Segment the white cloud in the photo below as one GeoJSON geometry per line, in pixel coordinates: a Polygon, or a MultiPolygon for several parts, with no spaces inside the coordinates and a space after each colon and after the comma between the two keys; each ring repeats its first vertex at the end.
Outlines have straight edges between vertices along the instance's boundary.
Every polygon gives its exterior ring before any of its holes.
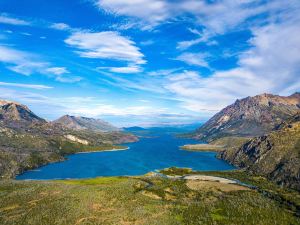
{"type": "Polygon", "coordinates": [[[207,60],[207,59],[209,55],[206,53],[183,53],[174,59],[185,62],[186,64],[198,66],[205,67],[209,67],[207,60]]]}
{"type": "Polygon", "coordinates": [[[190,32],[200,37],[197,38],[192,40],[178,42],[177,45],[177,49],[183,50],[188,48],[194,45],[201,43],[207,43],[207,42],[212,35],[211,33],[206,30],[205,30],[202,32],[200,32],[194,29],[189,29],[190,32]]]}
{"type": "Polygon", "coordinates": [[[72,34],[69,38],[65,40],[67,44],[78,49],[79,50],[74,51],[82,57],[87,58],[93,58],[115,60],[129,63],[127,66],[119,67],[98,67],[97,70],[105,69],[111,72],[118,73],[138,73],[142,71],[141,65],[147,62],[143,59],[144,55],[140,51],[139,47],[136,47],[135,42],[126,37],[122,36],[116,32],[109,31],[105,32],[100,32],[96,33],[86,32],[76,32],[72,34]]]}
{"type": "Polygon", "coordinates": [[[253,37],[250,42],[252,46],[249,50],[239,55],[238,67],[227,71],[217,71],[208,77],[202,77],[199,73],[188,71],[171,75],[168,78],[169,80],[166,86],[168,90],[176,95],[178,100],[182,101],[182,107],[193,111],[202,112],[206,110],[212,111],[219,110],[227,105],[232,103],[235,99],[260,94],[265,92],[285,95],[289,95],[300,90],[300,39],[298,38],[300,34],[300,16],[290,15],[282,22],[269,24],[262,27],[256,27],[252,29],[253,37]]]}
{"type": "Polygon", "coordinates": [[[0,86],[16,87],[24,88],[35,89],[40,90],[47,89],[51,89],[54,88],[49,86],[43,85],[31,84],[15,83],[0,82],[0,86]]]}
{"type": "Polygon", "coordinates": [[[98,0],[96,5],[100,8],[116,14],[122,15],[139,18],[147,22],[148,25],[152,26],[168,18],[169,14],[168,3],[164,0],[135,0],[131,1],[125,0],[98,0]]]}
{"type": "Polygon", "coordinates": [[[194,15],[200,24],[215,32],[220,33],[229,28],[235,27],[250,17],[267,11],[268,10],[276,10],[285,5],[282,1],[278,0],[270,2],[259,1],[253,0],[239,1],[225,0],[209,2],[202,0],[188,0],[182,1],[154,0],[150,1],[146,0],[136,0],[132,1],[124,0],[98,0],[96,5],[102,9],[121,15],[138,18],[142,20],[150,25],[154,26],[160,23],[163,23],[169,20],[187,13],[194,15]]]}
{"type": "Polygon", "coordinates": [[[27,21],[16,18],[11,17],[6,14],[0,14],[0,23],[14,25],[24,26],[28,26],[32,24],[31,23],[27,21]]]}
{"type": "Polygon", "coordinates": [[[49,65],[49,64],[45,62],[41,62],[35,61],[37,62],[30,61],[29,59],[27,60],[25,57],[22,61],[18,62],[19,61],[12,62],[10,63],[14,65],[7,66],[7,68],[17,73],[28,76],[34,74],[34,73],[38,73],[42,74],[49,65]]]}
{"type": "Polygon", "coordinates": [[[69,71],[64,67],[52,67],[51,63],[40,60],[39,56],[23,51],[16,50],[10,47],[2,46],[0,44],[0,62],[4,63],[7,69],[9,69],[17,73],[28,76],[36,73],[46,75],[50,77],[54,77],[56,81],[72,83],[82,80],[82,78],[77,76],[71,76],[69,71]]]}
{"type": "Polygon", "coordinates": [[[180,70],[182,70],[182,68],[174,68],[172,69],[163,69],[161,70],[148,72],[148,75],[153,76],[167,76],[172,74],[180,70]]]}
{"type": "Polygon", "coordinates": [[[64,41],[70,46],[80,49],[76,51],[81,57],[90,58],[110,59],[124,61],[136,64],[143,64],[147,62],[143,59],[144,55],[140,52],[139,48],[135,46],[135,42],[123,36],[116,32],[108,31],[106,32],[91,33],[89,32],[77,32],[73,34],[64,41]]]}
{"type": "Polygon", "coordinates": [[[70,75],[70,71],[68,71],[68,69],[64,67],[52,67],[45,69],[45,73],[47,73],[51,78],[52,74],[56,81],[57,81],[65,83],[75,83],[80,81],[84,79],[83,78],[79,76],[70,75]]]}
{"type": "Polygon", "coordinates": [[[58,30],[70,30],[71,28],[68,24],[62,23],[54,23],[50,25],[50,28],[58,30]]]}
{"type": "Polygon", "coordinates": [[[38,61],[34,55],[23,51],[16,50],[12,48],[0,45],[0,62],[7,64],[7,68],[21,74],[25,75],[29,75],[35,72],[36,72],[40,73],[46,66],[47,68],[48,63],[38,61]]]}
{"type": "Polygon", "coordinates": [[[59,75],[55,77],[55,80],[60,82],[67,83],[75,83],[83,80],[83,78],[79,76],[70,75],[66,74],[62,75],[59,75]]]}
{"type": "Polygon", "coordinates": [[[65,67],[50,67],[52,68],[47,68],[46,71],[47,72],[51,73],[55,75],[60,75],[70,73],[65,67]]]}
{"type": "Polygon", "coordinates": [[[140,66],[136,65],[129,65],[125,67],[98,67],[97,69],[98,71],[103,69],[106,70],[107,70],[114,73],[122,73],[126,74],[139,73],[143,70],[142,69],[140,66]]]}

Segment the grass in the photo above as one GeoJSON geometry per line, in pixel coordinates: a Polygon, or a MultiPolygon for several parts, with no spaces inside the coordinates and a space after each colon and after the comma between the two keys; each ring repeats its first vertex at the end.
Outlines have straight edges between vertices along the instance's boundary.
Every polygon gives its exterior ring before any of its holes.
{"type": "MultiPolygon", "coordinates": [[[[260,224],[265,225],[272,224],[299,224],[300,220],[296,215],[296,209],[291,208],[279,201],[284,195],[286,199],[299,199],[299,193],[286,189],[282,189],[266,180],[261,180],[257,177],[247,177],[243,172],[210,172],[204,174],[234,178],[242,178],[244,182],[248,182],[262,189],[256,190],[234,191],[226,192],[214,187],[210,188],[193,190],[189,188],[184,180],[142,176],[138,177],[106,177],[90,179],[51,181],[0,181],[0,224],[94,224],[176,224],[260,224]],[[268,190],[279,198],[273,198],[259,190],[268,190]]],[[[188,169],[180,169],[172,168],[163,172],[176,175],[196,173],[188,169]]]]}

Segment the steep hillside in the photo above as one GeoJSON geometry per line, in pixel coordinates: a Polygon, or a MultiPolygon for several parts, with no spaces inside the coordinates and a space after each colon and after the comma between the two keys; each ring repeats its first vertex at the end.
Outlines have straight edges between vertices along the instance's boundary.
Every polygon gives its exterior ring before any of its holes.
{"type": "Polygon", "coordinates": [[[276,127],[276,129],[269,134],[254,138],[238,148],[229,149],[221,153],[219,157],[233,164],[238,167],[243,168],[251,172],[265,176],[281,185],[291,187],[300,190],[300,113],[297,114],[276,127]]]}
{"type": "Polygon", "coordinates": [[[90,130],[94,131],[107,132],[117,131],[121,130],[105,121],[98,119],[84,117],[74,116],[65,115],[58,119],[52,122],[57,124],[58,123],[63,125],[67,127],[67,128],[79,130],[90,130]]]}
{"type": "Polygon", "coordinates": [[[12,125],[17,124],[41,123],[45,123],[47,122],[43,119],[34,114],[27,106],[14,102],[6,101],[1,99],[0,104],[0,119],[3,123],[12,125]]]}
{"type": "Polygon", "coordinates": [[[230,136],[253,137],[263,135],[269,132],[277,125],[296,113],[300,110],[300,93],[296,93],[287,97],[285,97],[276,95],[266,94],[259,95],[238,100],[233,104],[223,109],[202,126],[195,132],[195,136],[200,139],[208,141],[212,141],[222,137],[230,136]]]}
{"type": "Polygon", "coordinates": [[[131,134],[119,132],[103,132],[88,130],[81,130],[71,129],[59,124],[50,123],[34,114],[28,107],[14,102],[9,102],[2,100],[0,102],[0,178],[7,178],[12,177],[25,170],[37,167],[41,165],[56,161],[63,160],[65,155],[82,151],[94,151],[104,149],[119,148],[113,145],[124,143],[137,141],[137,138],[131,134]]]}

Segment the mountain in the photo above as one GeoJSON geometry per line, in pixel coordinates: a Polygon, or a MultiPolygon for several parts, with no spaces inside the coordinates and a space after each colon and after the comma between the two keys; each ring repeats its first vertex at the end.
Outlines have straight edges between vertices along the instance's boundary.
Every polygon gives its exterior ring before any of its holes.
{"type": "Polygon", "coordinates": [[[219,157],[240,168],[242,168],[253,173],[265,176],[270,179],[281,185],[290,187],[295,189],[300,190],[300,111],[297,114],[282,123],[275,128],[275,130],[266,135],[263,135],[252,139],[244,144],[240,147],[226,150],[219,155],[219,157]]]}
{"type": "Polygon", "coordinates": [[[230,136],[253,137],[263,135],[269,132],[277,125],[296,113],[300,110],[300,93],[296,93],[287,97],[269,94],[263,94],[238,100],[233,104],[228,106],[215,115],[195,132],[195,137],[207,141],[212,141],[222,137],[230,136]]]}
{"type": "Polygon", "coordinates": [[[133,142],[138,141],[137,137],[131,134],[117,131],[113,132],[101,132],[90,129],[73,129],[58,123],[51,123],[39,117],[30,110],[27,106],[14,102],[0,100],[0,178],[10,178],[21,172],[52,162],[64,160],[66,155],[78,152],[87,151],[96,151],[115,148],[121,148],[115,144],[133,142]]]}
{"type": "Polygon", "coordinates": [[[84,117],[74,116],[65,115],[54,121],[52,122],[56,124],[61,124],[71,129],[82,130],[88,130],[104,132],[120,131],[120,129],[112,125],[105,121],[98,119],[84,117]]]}
{"type": "Polygon", "coordinates": [[[43,119],[34,114],[27,106],[14,102],[2,100],[0,100],[0,120],[4,122],[5,123],[12,123],[10,124],[17,123],[46,123],[46,120],[43,119]]]}

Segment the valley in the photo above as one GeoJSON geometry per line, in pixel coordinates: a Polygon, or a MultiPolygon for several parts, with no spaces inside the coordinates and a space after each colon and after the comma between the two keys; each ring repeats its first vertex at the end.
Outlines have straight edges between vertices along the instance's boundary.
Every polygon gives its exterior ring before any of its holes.
{"type": "Polygon", "coordinates": [[[1,130],[0,134],[1,146],[0,166],[2,178],[0,182],[0,223],[5,224],[45,224],[49,221],[56,224],[264,224],[300,224],[299,163],[299,107],[300,97],[297,93],[288,98],[263,94],[238,101],[217,114],[210,120],[195,131],[179,127],[133,128],[119,129],[101,120],[82,117],[64,116],[54,122],[49,122],[37,116],[27,107],[18,103],[1,101],[1,130]],[[273,112],[272,117],[266,117],[265,112],[273,112]],[[257,132],[252,132],[254,125],[257,132]],[[236,106],[241,104],[247,107],[236,106]],[[252,112],[256,112],[253,118],[252,112]]]}

